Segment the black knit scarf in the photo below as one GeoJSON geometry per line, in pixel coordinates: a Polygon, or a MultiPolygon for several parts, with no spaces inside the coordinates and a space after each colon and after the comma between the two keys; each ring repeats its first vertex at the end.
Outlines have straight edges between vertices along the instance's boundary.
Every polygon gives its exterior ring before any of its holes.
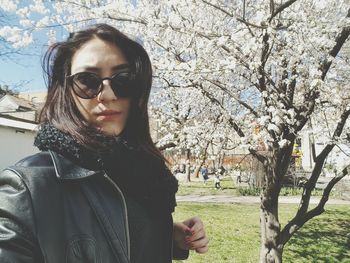
{"type": "Polygon", "coordinates": [[[69,134],[62,131],[48,124],[42,124],[36,136],[34,143],[40,150],[45,151],[50,150],[58,153],[80,166],[92,170],[104,170],[117,184],[125,194],[131,196],[136,199],[142,204],[161,213],[169,213],[173,212],[176,205],[175,197],[178,187],[178,182],[166,166],[164,161],[143,150],[139,147],[131,146],[126,140],[121,137],[113,137],[96,135],[96,140],[103,145],[109,150],[100,151],[89,149],[78,142],[69,134]]]}

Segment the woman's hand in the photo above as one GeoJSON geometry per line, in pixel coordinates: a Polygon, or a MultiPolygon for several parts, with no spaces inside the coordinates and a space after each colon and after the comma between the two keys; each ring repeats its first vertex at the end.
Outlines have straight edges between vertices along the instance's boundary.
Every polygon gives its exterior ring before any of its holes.
{"type": "Polygon", "coordinates": [[[181,223],[174,223],[173,231],[174,235],[174,240],[178,247],[182,249],[189,249],[194,250],[198,253],[206,253],[208,250],[208,238],[207,238],[203,223],[199,217],[193,217],[186,220],[181,223]]]}

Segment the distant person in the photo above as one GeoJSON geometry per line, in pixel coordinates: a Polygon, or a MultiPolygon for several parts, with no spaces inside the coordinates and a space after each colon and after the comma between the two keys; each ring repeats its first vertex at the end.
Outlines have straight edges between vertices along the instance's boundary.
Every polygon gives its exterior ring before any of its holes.
{"type": "Polygon", "coordinates": [[[217,173],[214,178],[214,185],[215,189],[221,189],[220,178],[220,177],[217,173]]]}
{"type": "Polygon", "coordinates": [[[173,171],[174,174],[177,175],[175,174],[180,173],[180,170],[179,165],[176,165],[174,170],[173,171]]]}
{"type": "Polygon", "coordinates": [[[236,179],[238,185],[239,184],[242,182],[241,176],[240,172],[237,176],[237,181],[236,179]]]}
{"type": "Polygon", "coordinates": [[[236,178],[236,183],[239,184],[242,182],[241,173],[241,171],[239,165],[237,164],[234,168],[234,172],[233,170],[234,175],[236,178]]]}
{"type": "Polygon", "coordinates": [[[221,167],[215,172],[214,181],[214,186],[216,190],[221,189],[220,177],[221,173],[221,167]]]}
{"type": "Polygon", "coordinates": [[[208,171],[207,167],[204,166],[203,168],[202,166],[201,173],[204,184],[206,184],[206,183],[208,179],[208,171]]]}
{"type": "Polygon", "coordinates": [[[226,169],[221,165],[219,169],[218,170],[219,173],[222,177],[225,173],[226,169]]]}

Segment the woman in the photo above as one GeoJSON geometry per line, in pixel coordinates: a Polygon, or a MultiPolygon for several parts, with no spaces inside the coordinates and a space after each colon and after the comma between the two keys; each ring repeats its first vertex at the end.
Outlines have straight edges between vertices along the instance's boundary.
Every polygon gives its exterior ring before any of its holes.
{"type": "Polygon", "coordinates": [[[208,240],[201,220],[195,216],[181,223],[173,223],[171,214],[174,210],[177,182],[166,167],[164,159],[151,140],[148,121],[147,105],[152,79],[152,71],[148,55],[142,47],[111,26],[101,24],[73,34],[65,42],[57,43],[49,49],[44,58],[48,80],[48,91],[47,100],[41,112],[41,124],[34,143],[42,152],[24,159],[12,167],[5,169],[0,176],[0,262],[60,263],[65,262],[133,262],[165,263],[175,259],[188,258],[188,248],[204,254],[208,248],[208,240]]]}

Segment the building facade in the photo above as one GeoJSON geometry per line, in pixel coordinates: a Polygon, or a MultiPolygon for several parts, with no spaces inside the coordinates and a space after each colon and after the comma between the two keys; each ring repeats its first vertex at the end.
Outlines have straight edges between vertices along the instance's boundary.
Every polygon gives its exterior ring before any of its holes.
{"type": "Polygon", "coordinates": [[[24,157],[38,152],[37,148],[33,146],[34,139],[37,127],[36,123],[19,119],[14,117],[0,114],[0,170],[2,170],[8,166],[12,165],[24,157]]]}

